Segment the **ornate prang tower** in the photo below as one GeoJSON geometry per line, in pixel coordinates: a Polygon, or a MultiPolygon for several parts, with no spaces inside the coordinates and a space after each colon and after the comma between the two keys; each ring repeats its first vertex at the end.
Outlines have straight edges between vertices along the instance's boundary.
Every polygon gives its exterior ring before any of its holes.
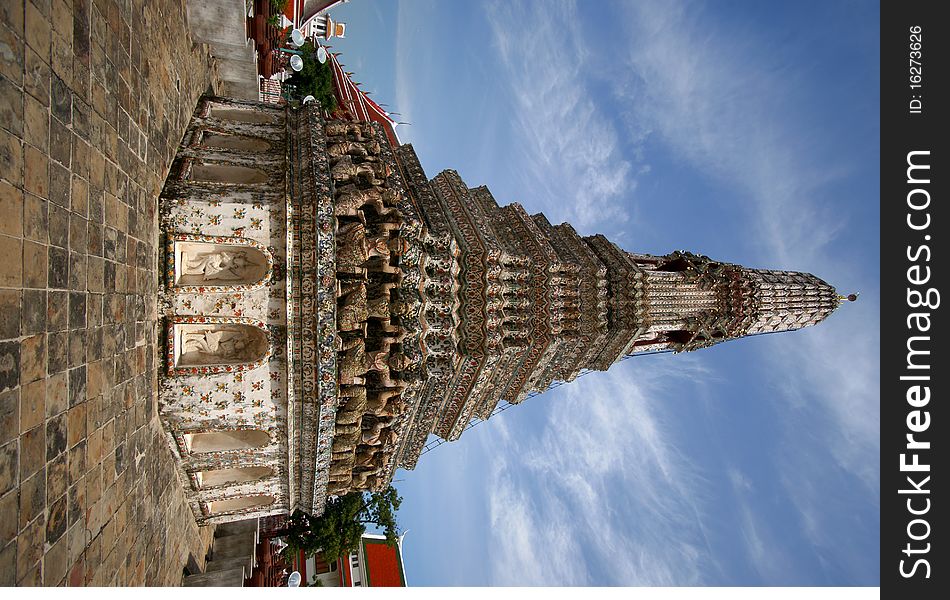
{"type": "Polygon", "coordinates": [[[500,207],[486,187],[469,189],[454,170],[427,178],[412,147],[391,143],[395,136],[378,123],[326,120],[318,107],[289,108],[206,97],[195,113],[163,193],[162,220],[166,244],[166,280],[161,294],[166,323],[167,358],[160,389],[161,413],[196,519],[210,524],[301,509],[319,515],[328,495],[385,488],[397,467],[414,468],[430,434],[455,441],[474,418],[488,419],[500,401],[515,404],[557,382],[573,381],[583,370],[605,370],[626,356],[658,350],[689,351],[748,335],[797,329],[822,322],[845,299],[824,281],[807,273],[750,269],[679,251],[661,257],[627,252],[600,235],[582,237],[568,224],[553,225],[541,214],[529,215],[519,203],[500,207]]]}
{"type": "Polygon", "coordinates": [[[445,171],[428,182],[410,145],[400,147],[396,152],[412,197],[431,237],[445,241],[429,250],[434,266],[426,266],[423,277],[425,340],[433,338],[446,349],[433,354],[446,366],[429,374],[418,394],[417,406],[406,422],[397,455],[400,467],[413,468],[430,432],[446,440],[457,440],[473,417],[487,419],[501,400],[516,405],[533,392],[543,392],[554,382],[570,382],[585,370],[604,370],[628,355],[659,350],[690,351],[747,335],[792,330],[819,323],[836,309],[842,299],[829,284],[808,273],[750,269],[679,250],[663,257],[627,252],[601,235],[582,237],[568,224],[553,225],[541,214],[529,215],[517,202],[500,208],[486,187],[469,189],[455,171],[445,171]]]}

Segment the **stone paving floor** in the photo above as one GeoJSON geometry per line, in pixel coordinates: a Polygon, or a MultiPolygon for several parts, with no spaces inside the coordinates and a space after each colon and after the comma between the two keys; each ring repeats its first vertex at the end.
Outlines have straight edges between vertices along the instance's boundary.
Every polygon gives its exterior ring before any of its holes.
{"type": "Polygon", "coordinates": [[[156,373],[157,199],[174,154],[199,95],[219,84],[206,47],[191,43],[182,0],[0,0],[0,585],[179,585],[189,552],[202,564],[214,529],[197,527],[184,498],[157,414],[156,373]]]}

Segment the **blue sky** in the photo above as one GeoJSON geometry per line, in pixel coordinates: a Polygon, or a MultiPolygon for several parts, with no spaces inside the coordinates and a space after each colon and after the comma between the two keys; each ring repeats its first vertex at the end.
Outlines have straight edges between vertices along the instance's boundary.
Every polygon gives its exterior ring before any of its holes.
{"type": "Polygon", "coordinates": [[[415,471],[398,471],[406,571],[410,585],[879,585],[879,6],[871,2],[470,2],[443,0],[353,1],[332,13],[348,24],[347,38],[333,42],[344,64],[376,99],[402,114],[401,140],[413,144],[430,178],[446,167],[456,169],[470,186],[488,185],[499,202],[521,202],[529,212],[542,211],[555,223],[570,221],[583,234],[603,233],[628,250],[657,253],[686,249],[747,266],[808,271],[861,298],[816,327],[793,333],[749,338],[690,354],[637,357],[516,406],[424,456],[415,471]]]}

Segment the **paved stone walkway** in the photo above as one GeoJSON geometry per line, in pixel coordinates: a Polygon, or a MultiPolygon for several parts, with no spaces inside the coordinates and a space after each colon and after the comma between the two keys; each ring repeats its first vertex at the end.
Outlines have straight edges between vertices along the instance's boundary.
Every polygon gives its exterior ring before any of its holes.
{"type": "Polygon", "coordinates": [[[183,0],[1,0],[0,5],[0,585],[179,585],[189,552],[202,564],[214,528],[198,528],[186,504],[157,415],[156,376],[157,200],[170,163],[197,99],[216,78],[205,46],[194,46],[187,31],[183,0]]]}

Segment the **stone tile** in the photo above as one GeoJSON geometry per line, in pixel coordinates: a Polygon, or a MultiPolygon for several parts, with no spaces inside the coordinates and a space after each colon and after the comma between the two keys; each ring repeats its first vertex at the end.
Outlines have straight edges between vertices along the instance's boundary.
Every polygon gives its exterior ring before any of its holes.
{"type": "Polygon", "coordinates": [[[74,252],[79,252],[85,254],[87,247],[87,241],[86,236],[88,223],[86,219],[79,215],[71,213],[69,220],[69,248],[74,252]]]}
{"type": "Polygon", "coordinates": [[[0,550],[0,587],[11,588],[16,585],[16,541],[11,541],[0,550]]]}
{"type": "MultiPolygon", "coordinates": [[[[16,540],[0,546],[3,565],[16,561],[16,568],[1,569],[13,584],[104,583],[175,584],[180,578],[180,555],[203,537],[210,541],[209,530],[199,531],[183,499],[164,437],[157,422],[152,377],[138,374],[155,368],[155,336],[145,318],[155,319],[155,306],[147,306],[156,287],[151,240],[157,239],[152,205],[185,122],[180,108],[190,106],[209,81],[208,60],[189,44],[179,4],[170,0],[151,0],[129,12],[128,5],[107,0],[32,0],[0,4],[1,15],[19,21],[16,31],[27,29],[26,5],[34,29],[43,15],[49,43],[34,40],[29,48],[8,28],[0,25],[0,73],[12,83],[0,95],[0,102],[24,91],[20,126],[11,117],[21,109],[16,101],[0,125],[0,172],[15,196],[0,196],[0,236],[25,237],[33,246],[22,246],[20,276],[27,289],[46,290],[46,369],[52,381],[35,380],[49,386],[43,410],[66,416],[66,452],[58,452],[45,471],[49,486],[46,500],[53,500],[16,540]],[[66,290],[99,292],[85,295],[85,317],[71,310],[66,290]],[[88,444],[83,435],[100,432],[96,464],[88,456],[88,444]],[[62,413],[62,377],[67,378],[70,401],[84,400],[62,413]],[[60,212],[51,213],[45,199],[71,212],[65,232],[60,212]],[[145,24],[158,22],[169,35],[145,36],[145,24]],[[58,505],[65,497],[67,532],[61,534],[58,505]],[[61,461],[67,465],[68,490],[62,494],[61,461]],[[45,287],[39,251],[53,240],[45,256],[45,287]],[[103,262],[107,218],[110,262],[103,262]],[[86,376],[98,395],[86,401],[86,376]],[[86,359],[95,359],[99,368],[83,370],[86,359]],[[93,539],[104,525],[109,542],[103,547],[101,534],[93,539]],[[25,135],[30,151],[9,129],[25,135]],[[56,541],[42,549],[48,532],[56,541]],[[117,296],[110,306],[102,292],[117,296]],[[167,85],[180,79],[183,89],[167,85]],[[90,532],[85,531],[88,506],[90,532]],[[142,162],[148,144],[148,162],[142,162]]],[[[21,436],[11,474],[33,476],[42,469],[47,449],[47,423],[39,423],[21,436]]],[[[0,390],[19,384],[20,343],[0,340],[0,390]]],[[[12,290],[20,314],[9,316],[0,294],[0,331],[22,329],[23,296],[12,290]]],[[[0,426],[20,429],[18,405],[13,414],[0,412],[0,426]]],[[[33,312],[25,330],[35,332],[41,317],[33,312]]],[[[16,491],[0,497],[3,502],[21,498],[16,491]]],[[[57,423],[52,423],[51,442],[56,444],[57,423]]]]}
{"type": "Polygon", "coordinates": [[[46,388],[46,384],[45,380],[38,380],[33,382],[25,384],[20,388],[20,412],[19,416],[20,428],[20,432],[23,433],[43,423],[45,419],[46,388]]]}
{"type": "Polygon", "coordinates": [[[114,492],[114,486],[110,484],[114,481],[116,475],[115,462],[115,456],[114,452],[109,452],[102,460],[103,485],[110,485],[110,492],[114,492]]]}
{"type": "MultiPolygon", "coordinates": [[[[90,467],[85,477],[86,485],[86,497],[87,507],[93,507],[99,500],[102,493],[102,470],[100,462],[101,456],[94,451],[91,445],[92,441],[92,436],[90,436],[87,448],[87,463],[90,467]]],[[[98,449],[101,450],[101,441],[98,449]]]]}
{"type": "Polygon", "coordinates": [[[102,178],[104,174],[104,162],[101,154],[102,144],[100,139],[98,122],[93,119],[95,113],[90,106],[77,98],[73,103],[72,120],[73,131],[76,135],[89,142],[92,147],[90,169],[90,181],[95,182],[97,186],[102,187],[102,178]]]}
{"type": "Polygon", "coordinates": [[[21,141],[17,137],[3,129],[0,129],[0,173],[14,185],[20,185],[22,181],[23,155],[23,146],[21,141]]]}
{"type": "Polygon", "coordinates": [[[14,32],[22,35],[24,24],[23,2],[17,1],[11,2],[4,2],[0,3],[0,22],[6,25],[14,32]]]}
{"type": "MultiPolygon", "coordinates": [[[[77,293],[84,293],[87,286],[87,276],[86,272],[87,264],[87,256],[83,253],[72,252],[69,256],[69,289],[74,290],[81,290],[77,293]]],[[[86,230],[83,227],[83,232],[86,230]]]]}
{"type": "MultiPolygon", "coordinates": [[[[103,454],[109,454],[115,449],[115,423],[114,419],[110,419],[103,427],[103,454]]],[[[113,413],[110,412],[111,417],[113,413]]]]}
{"type": "MultiPolygon", "coordinates": [[[[43,558],[43,582],[45,586],[50,586],[57,585],[65,578],[70,563],[68,553],[68,539],[60,534],[58,541],[49,548],[43,558]]],[[[50,533],[49,523],[47,524],[48,538],[50,533]]]]}
{"type": "Polygon", "coordinates": [[[85,498],[85,480],[79,480],[78,484],[71,487],[68,492],[67,517],[68,527],[67,534],[69,542],[69,554],[71,562],[80,562],[86,548],[87,536],[85,526],[86,503],[85,498]]]}
{"type": "Polygon", "coordinates": [[[73,447],[85,438],[86,434],[86,402],[81,402],[69,409],[67,429],[68,435],[67,441],[69,447],[73,447]]]}
{"type": "Polygon", "coordinates": [[[110,260],[104,261],[103,282],[103,286],[106,291],[113,291],[119,289],[118,285],[117,270],[116,264],[110,260]]]}
{"type": "Polygon", "coordinates": [[[47,363],[45,335],[36,335],[25,338],[21,341],[20,358],[20,380],[22,384],[44,378],[46,375],[46,367],[47,363]]]}
{"type": "Polygon", "coordinates": [[[77,587],[85,585],[85,577],[86,573],[85,568],[85,558],[81,555],[72,566],[68,575],[68,585],[71,587],[77,587]]]}
{"type": "Polygon", "coordinates": [[[24,147],[24,184],[26,191],[32,193],[41,198],[47,198],[49,191],[49,160],[47,154],[28,145],[24,147]]]}
{"type": "MultiPolygon", "coordinates": [[[[45,288],[48,281],[48,248],[45,244],[28,241],[24,241],[23,246],[23,256],[22,260],[23,278],[23,286],[29,288],[45,288]]],[[[45,317],[41,320],[45,323],[45,317]]],[[[45,307],[45,296],[43,303],[45,307]]]]}
{"type": "Polygon", "coordinates": [[[53,75],[51,83],[51,113],[57,118],[65,124],[71,123],[72,98],[72,94],[69,88],[58,75],[53,75]]]}
{"type": "Polygon", "coordinates": [[[70,368],[79,366],[86,362],[86,337],[84,329],[77,329],[71,331],[69,335],[69,346],[68,363],[70,368]]]}
{"type": "Polygon", "coordinates": [[[50,244],[64,248],[68,247],[69,219],[69,213],[67,209],[52,203],[49,203],[49,236],[50,244]]]}
{"type": "Polygon", "coordinates": [[[103,234],[104,234],[103,226],[93,220],[89,220],[87,228],[87,251],[90,256],[100,257],[103,256],[104,244],[103,234]]]}
{"type": "Polygon", "coordinates": [[[49,153],[51,158],[65,166],[70,166],[71,158],[73,135],[66,125],[53,116],[50,121],[50,132],[49,153]]]}
{"type": "Polygon", "coordinates": [[[116,259],[116,252],[118,236],[118,231],[111,227],[107,227],[104,229],[103,250],[103,257],[114,262],[116,259]]]}
{"type": "Polygon", "coordinates": [[[4,494],[16,487],[18,479],[19,461],[19,455],[17,441],[12,441],[0,447],[0,494],[4,494]]]}
{"type": "Polygon", "coordinates": [[[106,386],[105,375],[105,367],[102,361],[94,361],[87,364],[88,386],[87,393],[89,398],[95,398],[101,395],[106,386]]]}
{"type": "Polygon", "coordinates": [[[69,408],[68,385],[68,374],[64,371],[48,377],[46,381],[46,414],[47,418],[52,417],[64,412],[69,408]]]}
{"type": "Polygon", "coordinates": [[[45,465],[46,447],[46,440],[45,436],[46,430],[45,426],[40,425],[20,436],[20,480],[24,481],[33,474],[35,473],[45,465]]]}
{"type": "Polygon", "coordinates": [[[48,202],[44,199],[38,197],[31,194],[26,194],[24,198],[23,228],[23,234],[26,239],[32,240],[46,244],[48,241],[48,230],[49,226],[48,217],[48,202]]]}
{"type": "MultiPolygon", "coordinates": [[[[89,220],[101,226],[104,222],[104,193],[101,188],[90,184],[89,207],[89,220]]],[[[100,239],[104,239],[104,233],[100,232],[100,239]]],[[[98,255],[101,255],[101,248],[98,255]]]]}
{"type": "Polygon", "coordinates": [[[24,138],[31,144],[43,151],[47,151],[49,147],[49,109],[29,94],[24,94],[24,138]]]}
{"type": "Polygon", "coordinates": [[[48,334],[47,338],[48,356],[48,372],[50,376],[65,371],[68,367],[69,334],[65,331],[61,331],[48,334]]]}
{"type": "Polygon", "coordinates": [[[19,504],[19,526],[21,530],[24,527],[38,516],[44,513],[47,499],[45,470],[41,470],[29,478],[23,481],[20,487],[19,504]]]}
{"type": "Polygon", "coordinates": [[[23,232],[23,193],[6,182],[0,180],[0,234],[3,234],[15,237],[22,236],[23,232]]]}
{"type": "Polygon", "coordinates": [[[87,367],[84,365],[69,371],[69,389],[70,407],[74,407],[81,403],[85,402],[87,398],[87,367]]]}
{"type": "MultiPolygon", "coordinates": [[[[18,530],[18,522],[19,498],[16,493],[4,495],[0,500],[0,513],[3,517],[0,521],[0,547],[4,547],[15,538],[18,530]]],[[[4,570],[0,567],[0,571],[4,570]]]]}
{"type": "Polygon", "coordinates": [[[25,574],[17,581],[17,586],[22,588],[33,587],[38,587],[42,586],[42,561],[39,561],[31,566],[26,568],[25,574]]]}
{"type": "MultiPolygon", "coordinates": [[[[18,437],[20,432],[19,418],[20,418],[20,389],[15,389],[0,392],[0,445],[5,444],[11,440],[15,441],[18,437]]],[[[0,515],[4,514],[0,511],[0,515]]]]}
{"type": "Polygon", "coordinates": [[[83,292],[70,292],[69,297],[69,329],[84,328],[86,324],[86,294],[83,292]]]}
{"type": "Polygon", "coordinates": [[[27,0],[28,2],[32,2],[37,8],[43,16],[48,18],[50,14],[50,8],[51,0],[27,0]]]}
{"type": "Polygon", "coordinates": [[[51,65],[53,69],[54,77],[59,77],[65,82],[64,87],[68,85],[73,85],[73,58],[71,50],[71,41],[56,33],[51,34],[51,65]]]}
{"type": "Polygon", "coordinates": [[[22,257],[22,240],[15,238],[0,235],[0,256],[10,257],[14,257],[13,260],[6,260],[0,261],[0,287],[20,287],[22,284],[22,260],[16,260],[16,257],[22,257]]]}
{"type": "Polygon", "coordinates": [[[63,0],[53,0],[51,4],[51,24],[53,31],[57,34],[71,39],[73,35],[73,11],[72,2],[67,2],[63,0]]]}
{"type": "Polygon", "coordinates": [[[11,341],[0,341],[0,392],[16,387],[19,383],[20,357],[19,342],[15,340],[11,341]]]}
{"type": "MultiPolygon", "coordinates": [[[[21,335],[32,335],[46,331],[46,293],[45,289],[25,289],[22,295],[21,324],[21,335]]],[[[37,247],[42,249],[44,258],[45,258],[45,248],[41,246],[27,242],[27,247],[32,246],[37,247]]],[[[24,257],[29,250],[25,248],[24,257]]],[[[45,259],[43,265],[45,274],[45,259]]]]}
{"type": "Polygon", "coordinates": [[[49,106],[49,95],[51,71],[48,62],[37,54],[32,48],[26,47],[24,53],[25,60],[23,84],[24,84],[24,90],[35,98],[45,106],[49,106]]]}
{"type": "Polygon", "coordinates": [[[23,94],[13,82],[4,77],[0,77],[0,127],[4,128],[16,135],[23,136],[23,113],[24,107],[23,98],[23,94]]]}
{"type": "MultiPolygon", "coordinates": [[[[68,325],[68,293],[64,291],[49,291],[47,302],[47,325],[48,331],[58,331],[67,329],[68,325]]],[[[67,343],[63,343],[63,351],[66,352],[67,343]]]]}
{"type": "Polygon", "coordinates": [[[70,208],[71,175],[68,169],[62,166],[54,160],[49,166],[50,172],[50,192],[49,196],[50,202],[66,209],[70,208]]]}
{"type": "MultiPolygon", "coordinates": [[[[104,455],[102,441],[103,431],[100,427],[88,435],[87,440],[87,459],[91,465],[99,463],[104,455]]],[[[94,481],[97,485],[99,481],[97,477],[94,481]]],[[[98,473],[101,475],[101,468],[98,473]]],[[[87,475],[87,481],[89,478],[87,475]]]]}
{"type": "MultiPolygon", "coordinates": [[[[84,218],[87,214],[88,208],[88,200],[89,196],[88,183],[79,176],[73,175],[72,179],[71,202],[71,211],[84,218]]],[[[73,249],[80,250],[77,247],[73,249]]]]}
{"type": "Polygon", "coordinates": [[[67,417],[65,413],[52,418],[47,423],[46,441],[47,449],[46,460],[49,461],[54,459],[66,450],[67,442],[67,417]]]}
{"type": "MultiPolygon", "coordinates": [[[[87,294],[87,328],[96,328],[93,334],[96,336],[92,338],[89,350],[101,350],[102,339],[101,336],[101,330],[103,310],[103,298],[101,294],[87,294]]],[[[89,262],[91,266],[94,259],[90,257],[89,262]]]]}
{"type": "MultiPolygon", "coordinates": [[[[87,470],[87,451],[85,439],[83,439],[68,451],[67,455],[68,469],[68,478],[71,485],[76,485],[82,480],[87,470]]],[[[85,432],[85,426],[84,422],[81,426],[85,432]]],[[[83,482],[83,495],[86,486],[83,482]]]]}
{"type": "MultiPolygon", "coordinates": [[[[0,73],[18,85],[22,80],[24,60],[23,44],[18,38],[16,33],[12,30],[3,26],[0,30],[0,62],[0,73]]],[[[7,10],[7,5],[15,3],[2,2],[0,5],[0,10],[7,10]]],[[[17,30],[22,31],[22,24],[18,29],[17,30]]]]}
{"type": "Polygon", "coordinates": [[[48,253],[48,288],[64,289],[68,287],[68,269],[69,265],[68,252],[65,248],[50,246],[48,253]]]}
{"type": "Polygon", "coordinates": [[[88,66],[89,62],[90,46],[90,24],[91,2],[82,1],[74,3],[73,38],[74,53],[78,59],[88,66]]]}
{"type": "Polygon", "coordinates": [[[46,478],[47,496],[50,498],[56,498],[66,493],[68,487],[67,454],[63,453],[48,463],[46,471],[46,478]]]}
{"type": "Polygon", "coordinates": [[[8,290],[4,289],[0,291],[0,339],[5,339],[14,338],[19,336],[21,315],[20,314],[20,302],[21,292],[17,290],[8,290]]]}
{"type": "Polygon", "coordinates": [[[27,1],[25,11],[25,33],[24,38],[26,42],[39,56],[48,61],[50,57],[50,33],[47,19],[41,11],[31,2],[27,1]]]}
{"type": "Polygon", "coordinates": [[[48,512],[46,527],[46,540],[48,544],[52,544],[61,538],[66,531],[67,521],[67,497],[64,493],[63,495],[51,503],[48,512]]]}

